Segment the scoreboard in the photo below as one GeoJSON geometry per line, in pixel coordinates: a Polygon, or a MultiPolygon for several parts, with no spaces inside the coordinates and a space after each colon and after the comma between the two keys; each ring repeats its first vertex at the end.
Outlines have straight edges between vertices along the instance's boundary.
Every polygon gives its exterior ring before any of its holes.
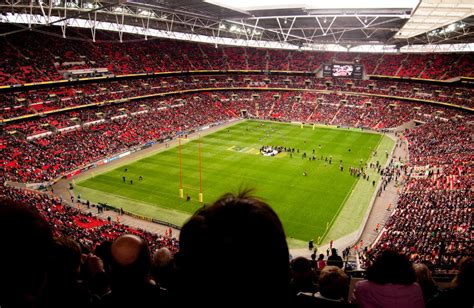
{"type": "Polygon", "coordinates": [[[363,73],[363,66],[359,64],[323,64],[323,77],[328,77],[353,78],[362,79],[363,73]]]}

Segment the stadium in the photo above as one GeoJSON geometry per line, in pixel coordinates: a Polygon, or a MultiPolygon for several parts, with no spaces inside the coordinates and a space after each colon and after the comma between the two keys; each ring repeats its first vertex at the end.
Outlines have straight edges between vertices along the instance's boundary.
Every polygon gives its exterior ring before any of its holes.
{"type": "Polygon", "coordinates": [[[132,1],[69,0],[0,1],[0,201],[0,229],[8,237],[0,262],[0,307],[108,307],[143,306],[151,302],[166,305],[202,304],[217,305],[230,299],[237,305],[264,305],[285,304],[291,307],[395,307],[470,307],[473,270],[473,146],[474,44],[474,4],[471,0],[319,1],[140,0],[132,1]],[[397,294],[389,285],[406,288],[397,294]]]}

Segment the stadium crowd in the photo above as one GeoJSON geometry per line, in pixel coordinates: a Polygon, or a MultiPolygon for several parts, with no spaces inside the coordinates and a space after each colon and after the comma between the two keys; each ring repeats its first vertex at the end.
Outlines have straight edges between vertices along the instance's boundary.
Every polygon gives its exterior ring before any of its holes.
{"type": "Polygon", "coordinates": [[[448,121],[432,120],[407,132],[406,137],[409,144],[410,161],[406,167],[407,183],[402,192],[396,208],[385,227],[379,240],[373,248],[368,251],[369,255],[378,253],[387,248],[392,248],[405,253],[411,260],[427,262],[441,268],[450,269],[464,256],[473,254],[472,241],[472,226],[473,222],[472,207],[473,194],[472,189],[473,156],[474,150],[472,142],[472,125],[460,119],[453,119],[448,121]]]}
{"type": "Polygon", "coordinates": [[[316,262],[314,253],[311,260],[301,257],[291,260],[283,227],[278,217],[269,205],[245,192],[236,195],[226,194],[211,205],[200,209],[186,222],[180,234],[179,246],[174,238],[154,235],[142,230],[132,229],[119,223],[101,220],[64,205],[56,198],[41,194],[2,187],[0,193],[0,232],[11,234],[3,240],[8,252],[0,254],[0,286],[3,292],[0,301],[1,307],[143,307],[153,305],[175,306],[192,305],[218,307],[231,299],[235,305],[279,305],[295,307],[444,307],[448,303],[457,307],[471,307],[473,303],[471,292],[474,274],[474,261],[473,257],[461,259],[457,275],[449,288],[441,290],[434,284],[429,269],[421,263],[412,264],[405,255],[392,250],[386,250],[379,254],[367,270],[366,279],[357,282],[350,293],[350,273],[343,272],[344,264],[335,247],[325,262],[323,254],[316,262]]]}
{"type": "MultiPolygon", "coordinates": [[[[160,141],[171,138],[182,132],[191,132],[203,126],[210,125],[239,117],[242,110],[246,111],[250,117],[282,121],[299,121],[309,123],[318,122],[327,124],[379,129],[398,126],[411,120],[424,120],[426,115],[448,119],[458,115],[457,111],[424,104],[403,102],[380,98],[370,98],[348,95],[301,92],[268,91],[264,92],[240,91],[224,91],[215,93],[207,92],[198,94],[176,95],[162,99],[148,99],[129,102],[125,104],[117,104],[85,108],[80,111],[68,111],[36,119],[16,121],[5,125],[0,135],[1,168],[8,180],[24,182],[35,182],[48,181],[64,175],[68,172],[107,157],[150,142],[160,141]]],[[[430,140],[422,143],[429,147],[430,140]]],[[[413,160],[417,159],[414,151],[413,160]]]]}
{"type": "MultiPolygon", "coordinates": [[[[0,94],[0,102],[1,118],[8,119],[26,115],[35,115],[71,107],[76,107],[107,102],[119,102],[136,97],[182,90],[209,88],[233,88],[237,87],[266,88],[284,88],[333,91],[335,93],[345,92],[365,94],[384,95],[401,98],[418,99],[437,102],[449,103],[467,107],[473,107],[471,98],[474,94],[472,88],[459,86],[442,86],[379,80],[363,80],[324,78],[317,78],[310,76],[259,75],[198,75],[194,76],[167,77],[101,82],[85,85],[80,85],[46,89],[12,92],[0,94]]],[[[368,101],[372,96],[367,96],[368,101]]]]}
{"type": "MultiPolygon", "coordinates": [[[[11,121],[3,125],[0,135],[0,232],[7,235],[3,246],[9,251],[0,254],[0,307],[140,307],[151,304],[221,306],[230,300],[237,305],[309,307],[425,307],[472,307],[473,268],[472,229],[473,118],[471,113],[443,107],[382,97],[356,95],[364,92],[449,102],[472,107],[472,89],[391,82],[276,76],[240,76],[219,75],[128,80],[5,94],[0,96],[3,119],[32,114],[32,118],[11,121]],[[252,118],[348,126],[380,130],[415,121],[419,124],[403,133],[409,145],[409,160],[404,167],[405,183],[395,209],[376,242],[359,253],[368,261],[367,280],[356,284],[354,292],[349,294],[349,276],[341,270],[342,263],[335,250],[324,265],[324,254],[318,261],[299,258],[290,261],[285,235],[278,217],[267,204],[247,194],[224,196],[212,205],[198,210],[182,229],[179,244],[175,238],[158,235],[86,214],[47,194],[6,187],[5,181],[28,182],[47,182],[66,175],[74,170],[151,142],[162,142],[185,133],[240,117],[243,110],[252,118]],[[324,93],[301,91],[257,91],[249,89],[182,94],[128,101],[131,97],[187,89],[195,87],[272,87],[329,90],[324,93]],[[411,261],[448,269],[460,267],[452,288],[442,291],[436,289],[422,265],[412,267],[411,261]],[[78,106],[82,108],[36,117],[38,113],[78,106]]],[[[300,52],[231,47],[217,48],[191,43],[158,40],[118,44],[107,42],[97,43],[59,40],[53,37],[26,33],[1,39],[0,85],[64,79],[63,74],[75,69],[106,68],[112,74],[207,69],[227,70],[235,69],[318,71],[322,63],[361,60],[369,74],[443,79],[461,76],[472,76],[472,54],[389,55],[300,52]]],[[[108,33],[98,33],[98,41],[106,40],[108,33]]]]}
{"type": "MultiPolygon", "coordinates": [[[[64,79],[68,73],[83,69],[96,70],[104,68],[109,75],[121,75],[137,73],[202,70],[269,70],[289,70],[315,72],[320,70],[321,64],[334,62],[353,63],[357,61],[365,66],[366,73],[370,75],[383,75],[403,77],[416,77],[436,79],[446,79],[463,76],[471,77],[473,73],[471,53],[427,54],[375,54],[269,50],[239,47],[229,47],[215,48],[211,45],[169,40],[138,40],[133,35],[127,35],[132,41],[122,43],[107,41],[108,33],[98,31],[96,39],[96,43],[63,39],[36,32],[23,32],[13,36],[1,38],[1,52],[3,56],[0,72],[0,85],[17,84],[64,79]]],[[[83,30],[70,30],[81,37],[87,36],[83,30]]]]}

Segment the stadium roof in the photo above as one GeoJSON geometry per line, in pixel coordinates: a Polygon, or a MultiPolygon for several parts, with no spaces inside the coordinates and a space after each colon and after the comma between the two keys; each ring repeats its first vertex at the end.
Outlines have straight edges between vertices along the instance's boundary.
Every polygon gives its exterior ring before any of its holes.
{"type": "Polygon", "coordinates": [[[68,27],[91,28],[91,38],[95,41],[95,31],[99,29],[116,31],[121,41],[123,33],[134,33],[147,38],[153,36],[221,44],[275,48],[300,49],[365,51],[442,51],[473,50],[474,0],[341,0],[321,1],[299,0],[144,0],[119,1],[113,0],[0,0],[0,22],[20,24],[35,28],[42,25],[59,25],[66,38],[68,27]]]}

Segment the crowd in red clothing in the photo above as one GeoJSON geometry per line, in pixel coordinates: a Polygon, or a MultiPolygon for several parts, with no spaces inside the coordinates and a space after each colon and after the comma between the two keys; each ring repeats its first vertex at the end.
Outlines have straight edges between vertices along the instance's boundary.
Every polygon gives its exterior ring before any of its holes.
{"type": "Polygon", "coordinates": [[[474,253],[472,246],[472,226],[473,222],[472,203],[474,196],[472,189],[473,185],[472,176],[474,169],[474,147],[472,141],[473,130],[472,122],[459,119],[452,119],[448,121],[434,120],[408,131],[406,137],[409,144],[409,151],[410,159],[407,167],[407,182],[401,194],[395,210],[387,224],[377,245],[368,253],[375,254],[386,248],[393,248],[403,252],[413,260],[429,262],[438,266],[450,269],[465,255],[470,255],[474,253]]]}
{"type": "MultiPolygon", "coordinates": [[[[365,93],[423,99],[472,107],[473,89],[466,87],[456,87],[382,80],[355,80],[278,75],[241,75],[223,74],[136,79],[0,94],[1,118],[8,119],[19,116],[109,101],[109,103],[22,120],[13,121],[3,126],[0,136],[0,169],[2,181],[35,182],[49,181],[80,167],[151,141],[163,141],[183,132],[189,133],[201,127],[237,118],[244,109],[253,118],[328,124],[379,129],[395,127],[412,120],[418,120],[426,123],[407,132],[410,160],[406,168],[408,179],[396,208],[379,241],[370,253],[378,253],[381,248],[392,247],[401,250],[415,260],[429,261],[438,265],[453,266],[461,255],[472,254],[472,213],[471,208],[473,159],[472,132],[472,115],[460,110],[390,98],[361,95],[365,93]],[[125,102],[116,101],[143,95],[198,88],[228,88],[224,91],[183,94],[125,102]],[[255,91],[253,88],[295,88],[303,91],[255,91]],[[243,90],[228,90],[234,87],[248,87],[243,90]],[[302,90],[323,90],[328,92],[319,93],[302,90]]],[[[444,79],[460,76],[472,76],[472,54],[360,54],[287,51],[232,47],[217,48],[213,46],[184,42],[157,40],[129,43],[96,43],[71,41],[29,32],[0,38],[0,85],[63,79],[63,71],[84,68],[105,68],[116,75],[141,72],[236,69],[318,71],[322,63],[360,60],[367,74],[444,79]]],[[[53,212],[49,206],[45,213],[55,220],[54,212],[61,215],[78,214],[68,207],[53,212]]],[[[39,203],[50,204],[52,199],[35,195],[17,193],[25,198],[39,198],[39,203]]],[[[103,224],[98,229],[111,227],[103,224]]]]}
{"type": "MultiPolygon", "coordinates": [[[[199,127],[239,117],[242,110],[246,110],[251,117],[284,121],[318,122],[328,124],[379,129],[398,126],[411,120],[425,120],[426,115],[448,119],[460,113],[456,110],[437,107],[425,104],[396,101],[382,98],[371,98],[341,94],[325,94],[306,92],[266,91],[262,92],[244,91],[224,91],[197,94],[175,95],[162,100],[150,99],[118,104],[86,108],[79,111],[69,111],[37,119],[18,121],[5,125],[0,138],[1,167],[7,179],[22,182],[38,182],[50,180],[61,176],[67,172],[109,156],[150,141],[159,141],[174,137],[181,131],[191,132],[199,127]]],[[[442,139],[456,141],[452,147],[457,150],[461,145],[454,131],[444,129],[443,134],[451,134],[442,139]]],[[[421,146],[413,151],[413,160],[417,161],[417,150],[425,154],[430,153],[421,146]]],[[[430,148],[430,142],[419,142],[430,148]]],[[[433,153],[433,159],[440,161],[436,157],[437,153],[433,153]]]]}
{"type": "MultiPolygon", "coordinates": [[[[25,115],[34,115],[64,108],[82,106],[104,102],[116,101],[140,96],[174,91],[205,88],[228,88],[241,87],[264,88],[287,88],[332,91],[336,94],[342,92],[354,92],[364,94],[384,95],[407,98],[413,98],[431,101],[442,102],[469,107],[473,106],[471,98],[474,94],[471,88],[458,86],[454,87],[378,80],[358,80],[323,78],[305,76],[265,75],[198,75],[192,76],[168,77],[102,82],[84,85],[6,93],[0,95],[0,103],[1,117],[7,119],[25,115]]],[[[371,96],[367,96],[367,101],[370,101],[371,96]]]]}
{"type": "MultiPolygon", "coordinates": [[[[109,42],[99,39],[109,36],[104,32],[98,32],[96,39],[96,43],[65,39],[34,32],[23,32],[18,34],[2,38],[0,44],[3,57],[0,67],[0,84],[15,84],[64,79],[64,73],[70,70],[103,68],[116,75],[146,72],[170,71],[213,70],[274,70],[319,71],[322,63],[339,62],[359,62],[364,65],[367,74],[440,79],[473,75],[472,60],[472,53],[460,54],[373,54],[299,51],[269,50],[240,47],[221,47],[217,48],[213,45],[180,41],[162,40],[134,41],[129,43],[109,42]]],[[[84,30],[69,30],[82,36],[84,30]]]]}
{"type": "Polygon", "coordinates": [[[155,234],[144,230],[132,228],[128,226],[113,220],[109,221],[85,213],[62,202],[60,198],[50,196],[47,194],[1,186],[0,189],[0,198],[4,198],[16,201],[33,207],[46,219],[49,224],[53,228],[54,236],[61,237],[69,237],[74,239],[90,251],[94,250],[96,246],[106,240],[112,241],[117,237],[125,233],[137,234],[146,240],[153,251],[162,247],[166,247],[175,253],[179,248],[179,244],[177,238],[155,234]]]}

